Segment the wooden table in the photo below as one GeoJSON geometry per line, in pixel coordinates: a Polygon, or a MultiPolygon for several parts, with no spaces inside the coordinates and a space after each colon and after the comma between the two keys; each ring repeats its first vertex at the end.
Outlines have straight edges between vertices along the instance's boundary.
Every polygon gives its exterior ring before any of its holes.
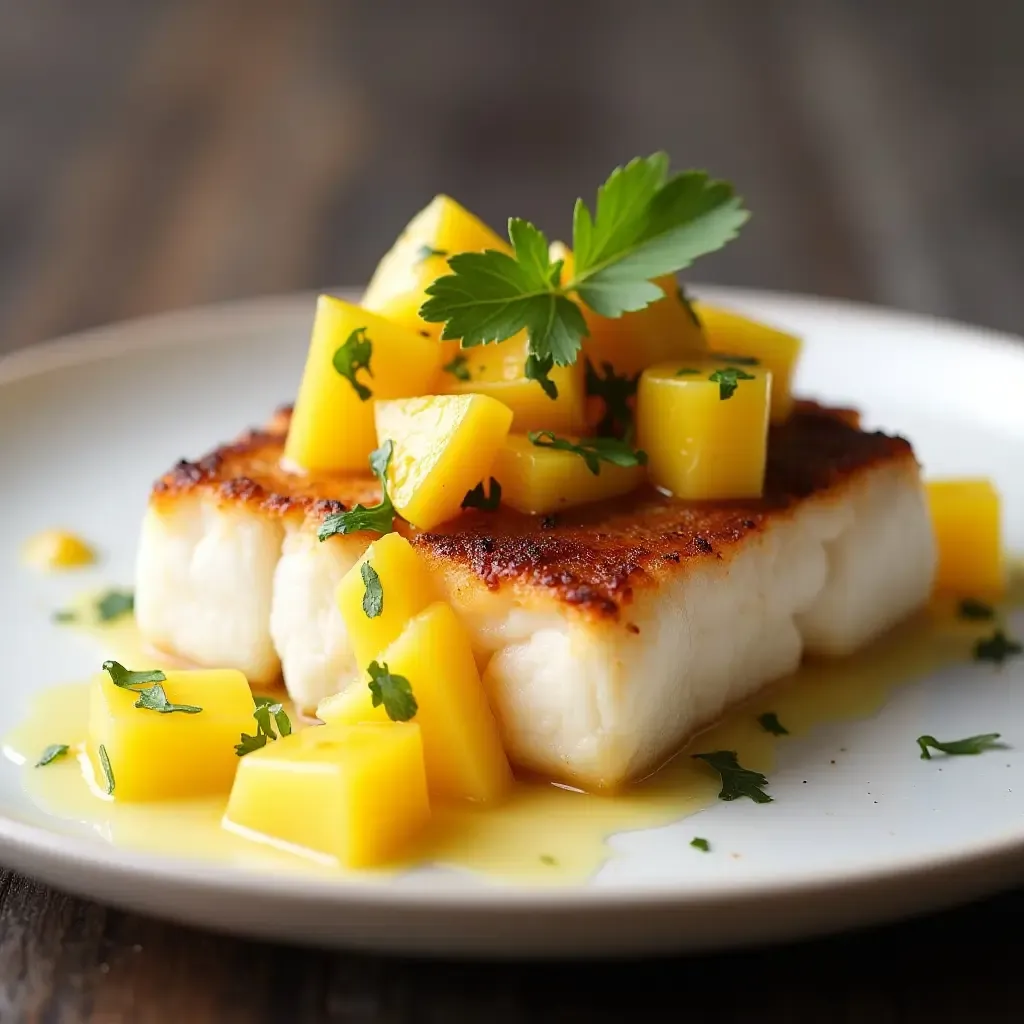
{"type": "MultiPolygon", "coordinates": [[[[1018,0],[937,3],[933,0],[745,0],[495,4],[474,0],[331,2],[327,0],[0,0],[0,351],[110,320],[227,298],[362,281],[412,212],[443,189],[497,225],[511,212],[535,220],[555,236],[567,233],[572,200],[624,158],[665,147],[677,163],[702,165],[737,182],[756,214],[740,242],[700,265],[697,279],[874,301],[1020,331],[1024,322],[1024,156],[1024,5],[1018,0]]],[[[0,1021],[235,1021],[613,1021],[678,1018],[723,1021],[1020,1021],[1024,982],[1013,940],[1024,903],[1020,893],[904,926],[782,950],[609,966],[447,965],[308,951],[217,938],[76,901],[8,873],[0,886],[0,1021]]]]}

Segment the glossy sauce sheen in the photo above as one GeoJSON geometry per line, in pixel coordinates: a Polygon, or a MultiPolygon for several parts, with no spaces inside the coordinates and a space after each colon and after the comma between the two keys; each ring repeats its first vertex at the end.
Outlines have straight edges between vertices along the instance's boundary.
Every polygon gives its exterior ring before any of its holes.
{"type": "MultiPolygon", "coordinates": [[[[535,781],[519,780],[509,800],[499,808],[435,807],[430,831],[402,862],[371,872],[343,872],[347,879],[365,878],[426,863],[466,869],[500,879],[555,883],[586,879],[610,856],[607,840],[612,834],[668,824],[713,804],[719,789],[718,777],[687,755],[724,749],[737,751],[742,766],[772,775],[777,747],[828,721],[868,717],[879,710],[894,687],[919,680],[945,665],[970,660],[974,639],[992,632],[992,622],[958,622],[951,603],[938,604],[855,657],[843,660],[805,664],[795,675],[732,712],[726,720],[701,735],[659,772],[615,796],[594,796],[535,781]],[[757,715],[773,711],[791,735],[776,738],[759,726],[757,715]]],[[[93,781],[88,760],[80,753],[87,725],[88,684],[79,683],[48,690],[37,697],[28,718],[4,739],[4,754],[23,766],[24,786],[38,806],[55,817],[87,824],[102,841],[137,850],[196,858],[253,869],[263,868],[342,876],[341,868],[229,833],[220,824],[227,798],[145,804],[122,804],[105,796],[93,781]],[[67,757],[39,769],[34,766],[41,752],[52,743],[67,743],[73,748],[67,757]]],[[[104,654],[133,667],[156,668],[153,655],[142,648],[129,616],[114,623],[90,627],[104,654]]],[[[1024,598],[1024,573],[1016,572],[1009,602],[1018,606],[1024,598]]]]}

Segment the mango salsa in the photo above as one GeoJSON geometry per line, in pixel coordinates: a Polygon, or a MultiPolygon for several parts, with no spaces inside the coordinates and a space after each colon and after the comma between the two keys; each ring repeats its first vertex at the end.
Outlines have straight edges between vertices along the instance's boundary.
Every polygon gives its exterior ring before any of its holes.
{"type": "Polygon", "coordinates": [[[328,295],[319,296],[308,355],[293,414],[284,457],[297,467],[314,472],[366,471],[368,453],[375,447],[374,418],[374,399],[414,395],[428,390],[435,379],[441,353],[436,344],[416,331],[387,320],[364,309],[328,295]]]}
{"type": "Polygon", "coordinates": [[[795,336],[733,312],[701,303],[695,303],[695,310],[702,323],[709,347],[713,352],[753,359],[772,373],[772,394],[771,423],[783,423],[792,413],[794,401],[793,380],[802,345],[801,340],[795,336]]]}
{"type": "Polygon", "coordinates": [[[1001,505],[1000,496],[991,482],[984,479],[945,479],[928,481],[926,488],[938,553],[938,565],[935,586],[938,591],[961,596],[999,596],[1006,590],[1007,576],[1002,540],[1001,505]]]}
{"type": "Polygon", "coordinates": [[[48,571],[82,567],[93,563],[97,558],[91,546],[75,534],[65,530],[51,529],[42,531],[29,539],[24,546],[22,554],[26,564],[48,571]]]}
{"type": "Polygon", "coordinates": [[[379,441],[392,440],[394,448],[388,472],[388,491],[395,508],[412,525],[425,531],[457,515],[468,491],[488,476],[496,454],[508,433],[513,417],[512,411],[493,398],[479,394],[431,396],[376,403],[376,428],[379,441]]]}
{"type": "Polygon", "coordinates": [[[763,489],[766,460],[772,374],[762,367],[737,367],[711,360],[659,364],[643,372],[638,389],[637,432],[638,445],[648,454],[648,474],[654,484],[686,500],[716,500],[759,497],[763,489]]]}
{"type": "Polygon", "coordinates": [[[201,707],[200,713],[164,712],[134,706],[140,693],[116,686],[106,671],[96,676],[91,682],[87,748],[97,784],[107,789],[99,747],[103,747],[114,779],[113,796],[122,801],[148,801],[185,798],[229,792],[239,761],[234,749],[242,732],[252,732],[254,703],[246,677],[236,670],[169,671],[161,685],[169,703],[201,707]]]}
{"type": "Polygon", "coordinates": [[[414,724],[389,723],[348,726],[314,726],[294,733],[242,757],[223,822],[225,828],[352,868],[369,867],[393,859],[427,824],[430,817],[420,728],[414,724]]]}
{"type": "MultiPolygon", "coordinates": [[[[511,783],[511,774],[496,722],[482,685],[468,636],[451,607],[446,602],[437,602],[410,621],[400,637],[380,654],[379,662],[393,674],[407,678],[419,707],[413,720],[421,727],[429,793],[438,798],[495,801],[505,794],[511,783]]],[[[370,721],[386,721],[385,706],[373,707],[369,686],[360,683],[320,703],[316,715],[328,724],[347,725],[370,721]]]]}
{"type": "Polygon", "coordinates": [[[383,536],[373,543],[342,580],[337,590],[337,601],[358,666],[364,670],[372,660],[377,658],[382,650],[399,637],[408,620],[421,612],[441,596],[424,562],[405,538],[395,532],[383,536]],[[363,566],[368,566],[377,577],[374,587],[379,597],[379,605],[374,604],[364,575],[367,571],[363,566]]]}
{"type": "Polygon", "coordinates": [[[527,338],[524,332],[504,342],[461,350],[456,357],[461,378],[449,370],[441,374],[440,390],[447,394],[478,393],[489,395],[513,410],[513,430],[524,432],[532,430],[549,429],[559,433],[579,433],[584,430],[585,414],[584,363],[581,359],[571,366],[553,368],[549,376],[557,391],[557,397],[552,400],[537,381],[527,378],[524,371],[527,354],[527,338]]]}
{"type": "Polygon", "coordinates": [[[503,503],[527,514],[545,514],[574,506],[629,493],[645,482],[644,466],[621,467],[601,462],[599,475],[593,475],[580,455],[547,447],[536,447],[525,435],[513,434],[508,437],[497,455],[491,473],[501,484],[503,503]]]}

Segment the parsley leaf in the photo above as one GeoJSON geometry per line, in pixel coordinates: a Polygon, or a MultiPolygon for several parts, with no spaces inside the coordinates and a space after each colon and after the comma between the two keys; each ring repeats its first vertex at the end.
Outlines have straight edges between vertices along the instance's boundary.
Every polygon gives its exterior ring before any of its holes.
{"type": "Polygon", "coordinates": [[[364,561],[360,568],[360,574],[364,584],[365,591],[362,601],[362,607],[365,614],[368,618],[375,618],[382,615],[384,594],[378,574],[368,561],[364,561]]]}
{"type": "Polygon", "coordinates": [[[343,345],[335,351],[332,362],[335,370],[348,381],[361,401],[365,402],[372,397],[372,390],[356,378],[356,373],[360,370],[365,370],[372,379],[373,375],[370,364],[372,353],[372,342],[366,335],[366,327],[354,328],[343,345]]]}
{"type": "Polygon", "coordinates": [[[948,755],[976,755],[990,749],[1000,749],[1005,746],[997,742],[1000,738],[1000,733],[974,735],[960,740],[942,742],[929,735],[921,735],[916,741],[921,750],[921,759],[931,759],[929,748],[937,750],[948,755]]]}
{"type": "Polygon", "coordinates": [[[236,755],[240,757],[266,746],[268,739],[266,735],[258,732],[256,735],[242,733],[240,741],[235,747],[236,755]]]}
{"type": "Polygon", "coordinates": [[[527,379],[536,381],[541,387],[545,394],[552,400],[556,400],[558,396],[557,384],[551,379],[549,375],[554,365],[554,359],[551,355],[541,358],[531,353],[527,357],[524,368],[524,375],[527,379]]]}
{"type": "Polygon", "coordinates": [[[500,505],[502,489],[500,484],[494,477],[490,477],[490,495],[485,494],[485,487],[483,480],[467,493],[461,504],[462,508],[474,508],[486,511],[496,510],[500,505]]]}
{"type": "Polygon", "coordinates": [[[1009,657],[1016,656],[1024,653],[1024,645],[1006,636],[1002,629],[996,628],[991,638],[979,639],[976,643],[974,649],[974,659],[981,661],[991,661],[998,665],[1002,665],[1009,657]]]}
{"type": "Polygon", "coordinates": [[[448,251],[434,248],[425,244],[419,247],[416,254],[416,259],[417,263],[421,263],[430,258],[435,257],[445,257],[449,255],[448,251]]]}
{"type": "Polygon", "coordinates": [[[107,672],[115,686],[132,691],[139,695],[134,708],[152,710],[166,714],[176,712],[195,714],[201,712],[202,708],[194,705],[176,704],[169,701],[162,685],[167,676],[160,670],[142,671],[130,671],[116,661],[103,662],[103,669],[107,672]]]}
{"type": "Polygon", "coordinates": [[[463,355],[457,354],[453,359],[442,367],[442,371],[451,374],[460,381],[467,382],[471,381],[471,376],[468,366],[468,359],[463,355]]]}
{"type": "Polygon", "coordinates": [[[693,368],[681,368],[676,371],[675,376],[687,376],[696,375],[700,373],[699,369],[693,368]]]}
{"type": "Polygon", "coordinates": [[[65,756],[69,750],[69,745],[65,744],[51,744],[44,749],[35,765],[37,767],[48,765],[65,756]]]}
{"type": "Polygon", "coordinates": [[[103,662],[102,669],[107,672],[115,686],[135,691],[148,684],[166,682],[166,676],[161,670],[139,671],[128,670],[118,662],[110,660],[103,662]]]}
{"type": "Polygon", "coordinates": [[[722,783],[719,799],[726,801],[731,801],[741,797],[746,797],[757,803],[772,802],[772,798],[764,792],[762,787],[768,784],[767,778],[761,773],[743,768],[738,764],[736,751],[721,750],[713,752],[691,755],[696,759],[704,761],[720,775],[722,783]]]}
{"type": "Polygon", "coordinates": [[[61,624],[71,623],[77,621],[77,615],[74,611],[66,609],[60,609],[53,612],[51,617],[53,622],[61,624]]]}
{"type": "Polygon", "coordinates": [[[391,674],[387,663],[381,665],[375,660],[370,663],[368,670],[370,677],[369,688],[372,695],[372,706],[376,708],[382,704],[389,719],[393,721],[408,721],[416,715],[418,706],[409,681],[405,676],[391,674]]]}
{"type": "Polygon", "coordinates": [[[163,687],[159,682],[152,686],[140,691],[138,700],[134,704],[134,708],[153,710],[165,714],[176,712],[191,714],[201,713],[202,708],[198,706],[182,704],[176,704],[169,701],[163,687]]]}
{"type": "Polygon", "coordinates": [[[703,852],[710,852],[710,843],[706,838],[698,837],[694,837],[689,844],[690,846],[703,852]]]}
{"type": "Polygon", "coordinates": [[[601,437],[585,439],[574,442],[558,437],[551,431],[529,431],[527,435],[531,443],[538,447],[545,447],[568,452],[578,455],[583,458],[590,472],[595,475],[599,475],[601,461],[622,467],[628,467],[647,464],[647,454],[641,450],[635,450],[627,443],[618,439],[601,437]]]}
{"type": "Polygon", "coordinates": [[[377,505],[369,507],[359,504],[347,511],[333,514],[325,518],[318,532],[318,539],[322,542],[338,534],[342,535],[365,530],[385,534],[393,531],[393,522],[396,512],[387,491],[386,473],[393,453],[393,442],[387,439],[381,446],[370,454],[369,461],[371,469],[380,482],[382,489],[382,501],[377,505]]]}
{"type": "Polygon", "coordinates": [[[756,378],[735,365],[713,371],[708,377],[709,381],[720,383],[720,400],[726,400],[732,397],[738,386],[739,381],[748,381],[756,378]]]}
{"type": "Polygon", "coordinates": [[[992,620],[995,616],[995,609],[990,605],[974,598],[965,598],[959,602],[957,613],[960,618],[968,620],[992,620]]]}
{"type": "Polygon", "coordinates": [[[763,730],[775,736],[789,735],[789,731],[780,722],[775,712],[767,712],[758,716],[757,719],[763,730]]]}
{"type": "Polygon", "coordinates": [[[604,413],[596,428],[596,433],[600,436],[616,436],[631,440],[633,431],[633,412],[628,402],[636,395],[640,374],[618,376],[610,362],[604,362],[600,365],[604,375],[599,374],[588,358],[585,369],[585,390],[588,395],[603,399],[604,413]]]}
{"type": "Polygon", "coordinates": [[[256,697],[253,717],[257,724],[257,731],[254,736],[242,732],[240,742],[234,746],[236,755],[240,757],[266,746],[269,741],[277,740],[279,734],[282,738],[291,734],[292,730],[290,720],[281,703],[267,697],[256,697]]]}
{"type": "Polygon", "coordinates": [[[97,601],[96,608],[100,622],[107,622],[134,612],[134,596],[132,592],[126,591],[110,590],[97,601]]]}
{"type": "Polygon", "coordinates": [[[104,777],[105,787],[105,791],[107,795],[112,795],[115,788],[115,780],[109,756],[104,745],[100,744],[98,748],[98,756],[104,777]]]}

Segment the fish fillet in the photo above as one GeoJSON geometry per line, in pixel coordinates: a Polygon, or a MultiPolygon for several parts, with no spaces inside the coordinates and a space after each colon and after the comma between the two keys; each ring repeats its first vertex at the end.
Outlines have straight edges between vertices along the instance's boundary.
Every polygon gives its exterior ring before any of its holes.
{"type": "MultiPolygon", "coordinates": [[[[650,770],[731,706],[796,668],[805,652],[839,656],[854,651],[925,603],[935,571],[934,543],[916,460],[906,440],[859,430],[849,410],[832,411],[804,402],[787,424],[772,429],[764,498],[754,501],[680,504],[651,490],[546,517],[474,510],[431,532],[402,529],[430,564],[470,633],[509,755],[515,764],[585,788],[613,788],[650,770]]],[[[140,630],[152,645],[198,663],[241,668],[254,683],[268,683],[282,673],[292,699],[308,712],[352,678],[356,668],[333,594],[337,584],[372,539],[372,534],[341,535],[321,544],[315,532],[327,513],[380,499],[374,479],[292,475],[279,467],[289,414],[283,409],[268,425],[196,462],[183,462],[156,483],[144,523],[138,558],[136,604],[140,630]]]]}

